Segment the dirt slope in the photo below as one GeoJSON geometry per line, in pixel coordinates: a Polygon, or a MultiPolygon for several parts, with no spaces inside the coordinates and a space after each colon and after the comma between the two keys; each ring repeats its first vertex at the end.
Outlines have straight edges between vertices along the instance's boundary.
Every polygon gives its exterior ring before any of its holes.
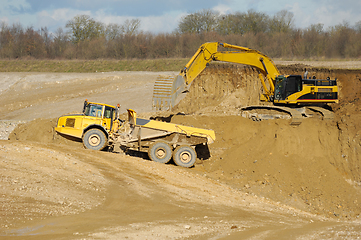
{"type": "Polygon", "coordinates": [[[211,147],[213,151],[212,158],[202,164],[204,171],[209,172],[214,178],[218,178],[232,185],[253,193],[270,198],[313,213],[339,217],[358,217],[360,213],[361,173],[360,165],[361,141],[360,136],[361,132],[360,113],[361,107],[359,97],[361,90],[360,84],[361,70],[342,70],[318,69],[303,65],[299,65],[280,67],[281,73],[303,74],[307,70],[310,76],[316,75],[318,79],[337,78],[340,91],[340,102],[332,106],[335,112],[335,121],[323,121],[318,118],[304,120],[300,126],[292,126],[285,120],[258,122],[251,122],[238,116],[240,107],[250,105],[257,105],[262,104],[257,98],[262,91],[254,69],[237,65],[221,64],[213,64],[196,79],[190,89],[189,98],[184,99],[178,107],[177,111],[202,115],[195,117],[175,117],[173,121],[198,126],[203,125],[216,130],[218,139],[211,147]]]}
{"type": "MultiPolygon", "coordinates": [[[[288,121],[284,120],[256,122],[237,116],[198,116],[196,117],[178,117],[173,121],[196,126],[201,122],[203,126],[213,129],[217,132],[217,141],[210,148],[212,157],[196,166],[196,170],[202,171],[213,178],[218,179],[238,189],[277,201],[312,213],[335,217],[353,218],[360,216],[360,202],[361,192],[356,182],[336,165],[343,160],[339,138],[339,131],[334,123],[314,119],[304,120],[300,126],[296,127],[290,126],[288,121]]],[[[359,174],[357,170],[352,171],[359,174]]]]}
{"type": "MultiPolygon", "coordinates": [[[[360,168],[361,134],[359,94],[361,70],[335,70],[307,68],[311,75],[317,73],[320,78],[338,78],[340,90],[340,103],[333,106],[336,116],[333,121],[323,121],[319,118],[305,119],[300,126],[290,126],[288,120],[273,120],[256,122],[240,117],[238,107],[250,104],[259,104],[258,97],[261,86],[253,69],[234,65],[210,65],[192,85],[189,95],[178,107],[176,112],[183,112],[189,115],[174,115],[171,121],[216,130],[216,142],[210,146],[210,158],[202,154],[193,169],[182,169],[171,164],[161,165],[149,161],[146,155],[134,157],[113,153],[86,151],[80,142],[73,142],[54,134],[53,129],[57,116],[81,109],[84,99],[115,104],[120,102],[124,111],[128,106],[136,109],[141,116],[160,115],[166,116],[170,113],[147,113],[151,108],[152,82],[156,79],[157,73],[109,73],[105,75],[97,74],[94,78],[88,74],[53,76],[45,74],[6,74],[0,97],[2,104],[0,108],[1,120],[27,121],[37,119],[18,126],[10,136],[11,141],[0,141],[1,186],[2,192],[1,236],[30,236],[35,234],[36,238],[115,239],[137,239],[141,238],[156,239],[195,237],[202,239],[216,238],[299,239],[338,239],[359,237],[360,193],[361,173],[360,168]]],[[[281,72],[303,74],[305,65],[280,67],[281,72]]]]}

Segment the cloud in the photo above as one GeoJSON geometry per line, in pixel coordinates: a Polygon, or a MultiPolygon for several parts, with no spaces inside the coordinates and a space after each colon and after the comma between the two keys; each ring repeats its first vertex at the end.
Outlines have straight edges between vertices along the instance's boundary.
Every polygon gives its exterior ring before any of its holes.
{"type": "Polygon", "coordinates": [[[361,8],[361,1],[349,0],[319,0],[321,1],[307,0],[300,1],[292,0],[280,0],[276,1],[272,0],[243,0],[239,1],[233,1],[226,5],[230,7],[234,13],[237,11],[245,12],[250,9],[260,12],[263,12],[271,16],[272,16],[281,10],[287,10],[293,13],[295,21],[294,22],[296,27],[303,28],[309,27],[312,24],[322,23],[326,27],[334,26],[340,24],[344,21],[348,22],[352,25],[361,20],[361,14],[359,13],[361,8]]]}
{"type": "Polygon", "coordinates": [[[60,27],[65,28],[66,23],[71,19],[77,15],[91,15],[91,11],[84,11],[65,8],[61,8],[63,9],[57,9],[49,11],[45,10],[36,13],[36,24],[34,27],[37,29],[39,29],[46,26],[49,30],[49,31],[54,32],[60,27]]]}
{"type": "Polygon", "coordinates": [[[232,8],[227,5],[223,4],[220,4],[212,8],[213,10],[218,12],[223,15],[224,14],[229,14],[227,13],[232,12],[232,8]]]}
{"type": "Polygon", "coordinates": [[[105,12],[101,10],[96,12],[94,19],[102,22],[106,24],[114,23],[122,25],[126,20],[135,19],[139,19],[141,22],[140,26],[140,30],[145,32],[160,33],[169,33],[173,31],[177,28],[180,19],[187,14],[185,12],[177,11],[168,12],[158,16],[143,16],[139,17],[133,16],[123,16],[109,15],[105,12]]]}
{"type": "Polygon", "coordinates": [[[31,9],[31,5],[25,0],[2,0],[0,10],[2,14],[6,12],[14,14],[18,13],[22,13],[31,9]]]}
{"type": "MultiPolygon", "coordinates": [[[[317,7],[306,1],[301,6],[298,2],[293,4],[290,8],[290,11],[294,13],[295,22],[297,27],[303,28],[307,28],[312,24],[316,24],[320,23],[323,24],[325,29],[343,23],[343,21],[349,22],[352,25],[361,20],[361,15],[353,13],[353,8],[351,7],[345,8],[340,6],[339,1],[335,1],[335,4],[332,4],[329,0],[329,4],[324,4],[320,3],[317,7]]],[[[356,6],[359,3],[355,3],[356,6]]]]}
{"type": "Polygon", "coordinates": [[[141,29],[143,29],[146,31],[157,33],[169,33],[175,30],[178,26],[178,24],[181,18],[187,14],[184,12],[179,12],[175,11],[175,12],[168,13],[161,16],[156,16],[144,17],[140,18],[141,20],[141,29]]]}
{"type": "Polygon", "coordinates": [[[305,28],[312,24],[323,23],[325,27],[332,26],[342,23],[344,19],[352,25],[361,20],[361,14],[359,14],[361,7],[361,1],[349,0],[322,0],[318,1],[308,0],[299,1],[293,0],[207,0],[151,0],[100,0],[18,0],[0,0],[0,21],[4,21],[10,24],[19,22],[24,26],[33,26],[37,29],[46,26],[50,31],[54,31],[59,27],[65,28],[66,22],[75,16],[81,14],[86,14],[97,20],[106,24],[113,23],[122,24],[128,19],[134,19],[136,18],[141,20],[141,30],[148,32],[158,33],[163,32],[171,32],[175,30],[181,17],[187,14],[196,12],[203,9],[211,9],[223,14],[239,12],[246,12],[251,9],[256,11],[265,13],[272,16],[279,11],[286,9],[294,14],[294,22],[296,27],[305,28]]]}
{"type": "Polygon", "coordinates": [[[27,19],[31,19],[34,20],[31,15],[26,13],[31,7],[30,4],[28,4],[26,0],[0,0],[2,1],[0,5],[0,22],[3,22],[9,25],[13,24],[14,23],[21,23],[27,19]]]}
{"type": "Polygon", "coordinates": [[[221,0],[181,0],[183,1],[175,0],[131,0],[133,1],[125,0],[60,0],[28,0],[31,4],[31,10],[35,13],[44,10],[63,8],[68,8],[77,10],[90,11],[94,13],[99,10],[106,12],[111,15],[122,16],[147,17],[148,16],[160,16],[168,12],[180,11],[185,12],[193,12],[205,8],[211,8],[219,3],[221,0]]]}

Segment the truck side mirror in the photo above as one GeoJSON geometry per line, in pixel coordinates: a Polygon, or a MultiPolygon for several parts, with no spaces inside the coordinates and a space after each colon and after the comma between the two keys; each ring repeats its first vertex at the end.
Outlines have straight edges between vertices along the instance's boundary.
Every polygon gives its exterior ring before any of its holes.
{"type": "Polygon", "coordinates": [[[83,113],[85,113],[86,106],[88,105],[87,98],[84,102],[83,109],[83,113]]]}
{"type": "Polygon", "coordinates": [[[117,104],[116,111],[115,109],[116,113],[116,119],[119,119],[120,115],[120,104],[117,104]]]}

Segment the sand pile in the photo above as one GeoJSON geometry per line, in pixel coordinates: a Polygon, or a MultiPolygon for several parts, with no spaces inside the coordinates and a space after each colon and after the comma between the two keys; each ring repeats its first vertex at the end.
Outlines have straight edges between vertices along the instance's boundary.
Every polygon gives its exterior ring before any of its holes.
{"type": "Polygon", "coordinates": [[[361,191],[356,181],[343,170],[337,167],[343,159],[339,137],[339,131],[334,123],[322,121],[317,119],[307,119],[298,127],[291,126],[287,120],[272,120],[256,122],[237,116],[175,116],[172,121],[184,124],[213,128],[217,134],[217,141],[210,146],[211,158],[196,166],[196,170],[203,172],[215,179],[219,180],[244,191],[264,197],[304,210],[323,215],[341,217],[357,217],[360,213],[360,203],[356,200],[361,198],[361,191]]]}

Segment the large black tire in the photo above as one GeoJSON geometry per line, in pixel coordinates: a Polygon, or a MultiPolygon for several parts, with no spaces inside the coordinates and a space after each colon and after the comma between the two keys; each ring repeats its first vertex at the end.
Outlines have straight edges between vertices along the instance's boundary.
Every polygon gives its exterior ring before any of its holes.
{"type": "Polygon", "coordinates": [[[191,167],[195,164],[197,156],[197,155],[194,149],[188,146],[178,146],[174,151],[173,155],[173,159],[176,165],[183,167],[187,167],[187,168],[191,167]]]}
{"type": "Polygon", "coordinates": [[[168,163],[170,160],[172,156],[172,150],[170,146],[165,142],[161,141],[157,141],[150,145],[150,147],[148,153],[149,158],[153,161],[161,163],[168,163]]]}
{"type": "Polygon", "coordinates": [[[95,150],[101,150],[105,148],[107,144],[107,139],[105,133],[99,129],[89,129],[84,135],[82,141],[83,139],[83,146],[84,144],[85,148],[95,150]]]}

